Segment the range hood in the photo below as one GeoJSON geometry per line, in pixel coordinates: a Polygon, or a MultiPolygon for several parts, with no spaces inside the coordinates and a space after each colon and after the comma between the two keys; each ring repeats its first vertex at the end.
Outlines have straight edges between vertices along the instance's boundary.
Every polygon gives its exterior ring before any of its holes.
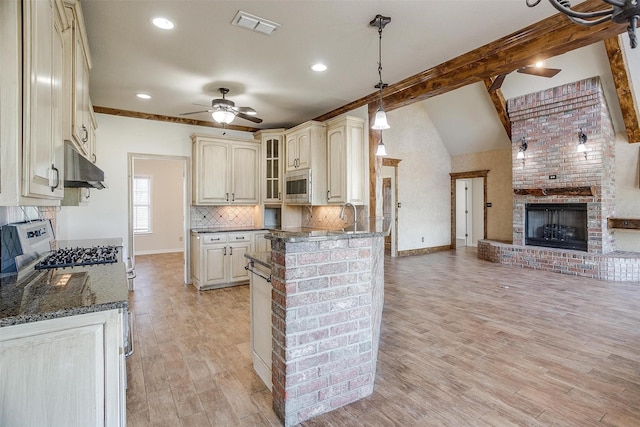
{"type": "Polygon", "coordinates": [[[80,188],[84,187],[88,188],[105,189],[104,180],[104,172],[74,149],[70,141],[65,141],[64,185],[66,188],[80,188]]]}

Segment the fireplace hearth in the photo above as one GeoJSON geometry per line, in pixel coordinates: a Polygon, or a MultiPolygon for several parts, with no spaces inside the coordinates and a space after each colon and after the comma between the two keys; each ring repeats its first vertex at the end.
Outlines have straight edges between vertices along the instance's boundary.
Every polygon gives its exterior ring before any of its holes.
{"type": "Polygon", "coordinates": [[[525,219],[525,245],[538,246],[584,251],[588,250],[587,229],[587,203],[534,203],[525,205],[526,212],[525,219]]]}

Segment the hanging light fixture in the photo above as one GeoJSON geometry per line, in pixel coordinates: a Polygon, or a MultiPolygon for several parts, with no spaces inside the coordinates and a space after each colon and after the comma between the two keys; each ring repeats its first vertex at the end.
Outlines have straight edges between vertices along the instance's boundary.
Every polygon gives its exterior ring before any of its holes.
{"type": "Polygon", "coordinates": [[[387,154],[385,146],[382,140],[382,132],[380,132],[381,134],[380,143],[379,141],[375,155],[378,156],[386,156],[387,154]]]}
{"type": "Polygon", "coordinates": [[[528,147],[525,137],[522,137],[520,145],[519,150],[516,157],[518,159],[522,159],[524,162],[525,155],[525,151],[526,151],[528,147]]]}
{"type": "Polygon", "coordinates": [[[381,50],[382,36],[382,29],[391,21],[391,17],[385,17],[379,14],[370,22],[370,26],[377,27],[379,36],[379,59],[378,63],[379,83],[374,87],[379,89],[379,107],[375,115],[374,123],[371,128],[377,130],[389,129],[390,127],[387,121],[386,114],[382,105],[382,90],[389,85],[383,83],[382,76],[381,50]]]}
{"type": "MultiPolygon", "coordinates": [[[[604,4],[611,6],[610,8],[592,12],[580,12],[572,10],[570,0],[548,0],[555,9],[568,16],[572,22],[585,26],[593,26],[610,20],[615,23],[621,24],[628,23],[627,32],[629,36],[631,48],[637,48],[637,39],[635,31],[640,17],[640,2],[637,0],[602,0],[604,4]]],[[[525,0],[528,7],[533,7],[539,4],[541,0],[525,0]]]]}

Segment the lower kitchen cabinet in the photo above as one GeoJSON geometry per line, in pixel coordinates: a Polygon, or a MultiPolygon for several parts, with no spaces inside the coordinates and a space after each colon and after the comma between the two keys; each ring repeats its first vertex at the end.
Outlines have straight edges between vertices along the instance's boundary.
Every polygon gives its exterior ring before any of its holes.
{"type": "Polygon", "coordinates": [[[266,231],[258,231],[254,232],[254,252],[271,252],[271,240],[266,239],[266,235],[271,232],[264,230],[266,231]]]}
{"type": "Polygon", "coordinates": [[[40,321],[0,328],[0,426],[126,426],[126,373],[124,349],[124,316],[120,309],[102,311],[40,321]]]}
{"type": "Polygon", "coordinates": [[[248,282],[249,278],[248,273],[245,269],[246,261],[244,255],[252,250],[252,232],[232,233],[218,232],[216,233],[193,233],[191,241],[192,265],[192,276],[193,284],[200,290],[225,287],[248,282]]]}
{"type": "Polygon", "coordinates": [[[271,271],[266,267],[257,263],[253,263],[252,267],[255,273],[251,274],[250,287],[251,334],[251,350],[254,369],[265,384],[271,391],[272,387],[272,286],[270,282],[271,271]]]}

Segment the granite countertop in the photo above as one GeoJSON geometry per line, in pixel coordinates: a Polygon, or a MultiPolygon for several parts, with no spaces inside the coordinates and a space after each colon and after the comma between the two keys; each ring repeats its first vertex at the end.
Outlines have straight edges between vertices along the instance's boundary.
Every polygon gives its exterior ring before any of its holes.
{"type": "MultiPolygon", "coordinates": [[[[0,278],[0,327],[15,325],[49,319],[100,311],[128,307],[128,283],[126,277],[125,265],[121,259],[115,263],[56,269],[35,270],[34,266],[38,260],[24,267],[20,273],[0,278]]],[[[95,239],[91,240],[80,240],[58,241],[58,247],[85,247],[99,245],[122,246],[122,239],[95,239]]]]}
{"type": "Polygon", "coordinates": [[[390,229],[390,220],[387,218],[371,218],[367,221],[360,221],[354,226],[347,227],[342,229],[321,229],[300,227],[284,228],[274,230],[270,230],[270,234],[266,237],[274,240],[281,240],[292,243],[308,241],[329,240],[360,238],[379,236],[387,236],[390,229]]]}
{"type": "Polygon", "coordinates": [[[191,232],[196,234],[207,233],[229,232],[233,232],[254,231],[266,230],[268,229],[263,227],[247,226],[236,226],[230,227],[226,226],[224,227],[200,227],[192,228],[191,232]]]}
{"type": "Polygon", "coordinates": [[[252,253],[245,253],[244,257],[255,263],[263,266],[267,268],[267,269],[271,269],[272,265],[271,260],[271,252],[254,252],[252,253]]]}

